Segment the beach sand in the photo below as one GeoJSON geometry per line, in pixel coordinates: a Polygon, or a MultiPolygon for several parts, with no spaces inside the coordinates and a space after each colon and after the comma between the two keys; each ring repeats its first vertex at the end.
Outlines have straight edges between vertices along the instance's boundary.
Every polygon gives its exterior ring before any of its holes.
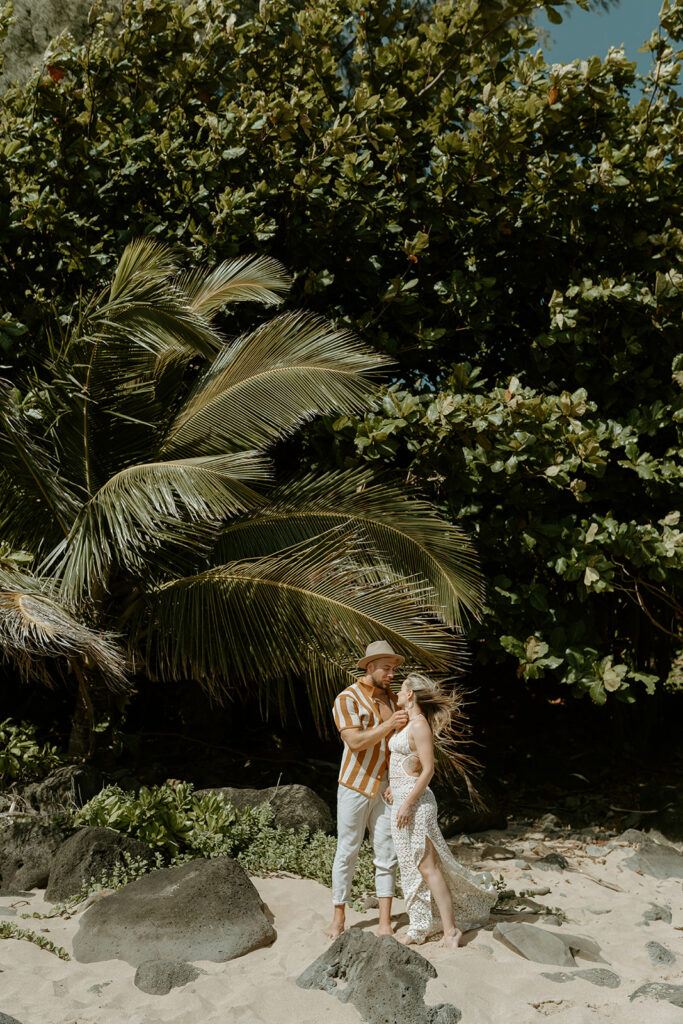
{"type": "MultiPolygon", "coordinates": [[[[577,956],[577,968],[562,968],[528,961],[506,947],[486,929],[468,934],[461,950],[442,949],[437,938],[418,948],[419,953],[431,961],[439,974],[427,986],[426,1003],[451,1003],[461,1010],[463,1024],[535,1024],[551,1017],[554,1024],[650,1024],[681,1024],[683,1010],[663,1001],[629,1001],[630,993],[648,981],[683,984],[683,882],[679,879],[660,880],[623,868],[622,861],[634,852],[632,847],[605,848],[598,857],[586,854],[586,844],[560,837],[537,839],[531,830],[512,829],[475,838],[469,857],[503,878],[514,891],[549,886],[550,894],[532,897],[536,903],[563,911],[567,918],[559,928],[597,940],[606,963],[598,964],[577,956]],[[622,983],[614,990],[579,979],[561,984],[542,975],[604,966],[618,975],[622,983]],[[481,860],[486,843],[505,845],[529,861],[530,871],[512,861],[481,860]],[[651,941],[659,942],[677,957],[672,966],[654,966],[644,945],[651,941]],[[568,870],[541,870],[533,860],[548,852],[560,852],[570,860],[568,870]],[[641,922],[652,903],[671,907],[672,921],[641,922]]],[[[120,960],[86,965],[66,962],[28,942],[11,939],[0,941],[0,1011],[25,1024],[240,1024],[357,1024],[362,1020],[355,1008],[324,992],[298,989],[295,979],[328,945],[321,932],[331,915],[330,890],[313,881],[291,877],[252,879],[274,919],[278,937],[273,945],[226,963],[198,962],[205,975],[165,996],[146,995],[134,986],[135,969],[120,960]]],[[[41,933],[69,952],[79,918],[21,919],[21,913],[51,911],[38,891],[25,904],[16,896],[0,897],[0,918],[41,933]]],[[[348,912],[350,927],[375,929],[377,910],[363,913],[348,912]]],[[[517,917],[492,917],[492,921],[522,919],[552,930],[551,918],[523,914],[517,917]]],[[[408,923],[401,900],[395,902],[395,922],[400,936],[408,923]]]]}

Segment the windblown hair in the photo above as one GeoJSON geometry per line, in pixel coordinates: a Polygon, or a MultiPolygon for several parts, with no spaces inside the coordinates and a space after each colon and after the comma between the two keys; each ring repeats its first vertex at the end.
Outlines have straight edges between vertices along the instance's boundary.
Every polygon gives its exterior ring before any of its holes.
{"type": "Polygon", "coordinates": [[[419,673],[410,673],[405,680],[406,685],[413,693],[420,710],[425,716],[431,728],[437,754],[436,767],[442,775],[449,777],[456,773],[463,778],[473,805],[483,809],[484,804],[474,785],[472,776],[481,766],[475,757],[464,749],[473,743],[471,726],[465,708],[467,703],[463,692],[457,688],[447,691],[441,684],[419,673]]]}

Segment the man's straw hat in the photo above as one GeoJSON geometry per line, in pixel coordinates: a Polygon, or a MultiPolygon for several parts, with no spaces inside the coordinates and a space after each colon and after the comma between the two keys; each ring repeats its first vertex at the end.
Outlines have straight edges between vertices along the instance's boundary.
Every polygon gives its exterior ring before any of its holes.
{"type": "Polygon", "coordinates": [[[369,644],[366,648],[365,656],[357,662],[357,668],[361,669],[365,669],[370,662],[382,658],[391,658],[395,660],[398,666],[404,663],[405,658],[395,653],[389,644],[384,641],[377,641],[369,644]]]}

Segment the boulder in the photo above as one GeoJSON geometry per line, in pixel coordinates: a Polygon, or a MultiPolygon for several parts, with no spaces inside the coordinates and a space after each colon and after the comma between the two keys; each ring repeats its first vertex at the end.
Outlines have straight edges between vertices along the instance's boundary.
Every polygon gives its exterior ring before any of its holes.
{"type": "Polygon", "coordinates": [[[82,915],[79,928],[73,940],[73,955],[78,962],[89,963],[112,959],[121,959],[136,967],[149,960],[184,961],[206,960],[224,962],[272,943],[276,936],[257,891],[239,863],[231,858],[222,857],[210,860],[198,859],[176,867],[153,871],[94,904],[82,915]]]}
{"type": "MultiPolygon", "coordinates": [[[[78,42],[83,42],[88,32],[88,16],[93,0],[14,0],[14,13],[15,19],[1,48],[5,57],[5,64],[0,80],[0,88],[3,92],[8,82],[25,83],[36,68],[42,64],[44,51],[51,39],[68,29],[78,42]]],[[[103,10],[116,12],[119,7],[114,0],[105,0],[101,5],[103,10]]]]}
{"type": "Polygon", "coordinates": [[[35,887],[44,888],[47,884],[52,862],[57,850],[66,838],[66,831],[54,825],[43,824],[31,821],[17,821],[0,830],[0,893],[7,894],[29,890],[35,887]]]}
{"type": "Polygon", "coordinates": [[[652,963],[657,966],[672,966],[676,961],[676,955],[660,943],[655,941],[650,941],[645,944],[645,949],[652,963]]]}
{"type": "Polygon", "coordinates": [[[57,769],[40,781],[25,786],[22,792],[22,798],[32,809],[49,818],[81,806],[98,793],[103,785],[103,777],[99,772],[89,766],[77,765],[66,765],[57,769]]]}
{"type": "Polygon", "coordinates": [[[502,922],[495,925],[493,935],[523,957],[536,962],[561,966],[575,966],[573,951],[579,952],[590,959],[602,960],[598,943],[591,939],[559,931],[550,931],[531,924],[515,922],[502,922]]]}
{"type": "Polygon", "coordinates": [[[1,1012],[0,1013],[0,1024],[21,1024],[15,1018],[1,1012]]]}
{"type": "Polygon", "coordinates": [[[196,979],[204,972],[189,963],[179,960],[151,960],[144,962],[138,966],[134,980],[136,987],[147,994],[160,995],[167,995],[172,988],[181,987],[196,979]]]}
{"type": "Polygon", "coordinates": [[[223,794],[226,800],[238,809],[258,806],[264,803],[270,803],[273,809],[275,824],[283,828],[321,830],[331,834],[335,831],[333,817],[329,807],[313,790],[306,786],[298,784],[293,784],[263,789],[246,789],[226,787],[196,791],[197,796],[212,792],[223,794]]]}
{"type": "Polygon", "coordinates": [[[648,814],[645,822],[648,828],[657,829],[666,839],[676,842],[683,841],[683,792],[680,786],[674,785],[646,786],[640,796],[642,806],[656,810],[655,814],[648,814]]]}
{"type": "Polygon", "coordinates": [[[638,998],[646,998],[661,1001],[666,1001],[678,1007],[683,1008],[683,985],[679,985],[654,982],[645,984],[641,986],[631,994],[630,999],[632,1001],[638,998]]]}
{"type": "Polygon", "coordinates": [[[125,865],[127,858],[141,859],[151,864],[153,860],[152,852],[148,846],[138,840],[107,828],[85,827],[78,830],[60,846],[54,858],[50,872],[45,898],[49,902],[61,902],[79,894],[84,886],[94,880],[101,883],[110,877],[117,866],[125,865]]]}
{"type": "MultiPolygon", "coordinates": [[[[661,879],[674,878],[683,878],[683,854],[674,848],[656,842],[642,833],[635,833],[638,837],[634,844],[635,850],[634,854],[624,860],[621,864],[633,871],[639,871],[649,876],[661,879]]],[[[630,835],[636,830],[630,830],[621,837],[622,841],[628,836],[627,841],[633,842],[630,835]]]]}
{"type": "Polygon", "coordinates": [[[456,1024],[461,1018],[461,1012],[450,1004],[425,1006],[424,997],[428,980],[438,976],[432,964],[413,950],[400,944],[391,936],[377,937],[371,933],[353,927],[338,937],[333,944],[300,975],[295,984],[304,989],[320,989],[333,995],[343,1003],[352,1003],[366,1024],[456,1024]]]}

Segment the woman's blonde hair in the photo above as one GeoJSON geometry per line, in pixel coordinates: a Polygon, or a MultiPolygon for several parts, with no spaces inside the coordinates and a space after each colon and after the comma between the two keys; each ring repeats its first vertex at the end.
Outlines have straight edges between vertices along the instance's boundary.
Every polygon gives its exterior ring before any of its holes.
{"type": "Polygon", "coordinates": [[[473,784],[472,774],[481,767],[475,757],[462,748],[473,743],[471,726],[465,711],[466,703],[465,694],[457,688],[447,690],[439,683],[422,674],[414,672],[405,677],[405,685],[413,693],[420,710],[425,716],[431,728],[437,753],[442,756],[437,758],[436,766],[446,777],[456,772],[464,779],[473,804],[483,808],[483,803],[473,784]]]}

